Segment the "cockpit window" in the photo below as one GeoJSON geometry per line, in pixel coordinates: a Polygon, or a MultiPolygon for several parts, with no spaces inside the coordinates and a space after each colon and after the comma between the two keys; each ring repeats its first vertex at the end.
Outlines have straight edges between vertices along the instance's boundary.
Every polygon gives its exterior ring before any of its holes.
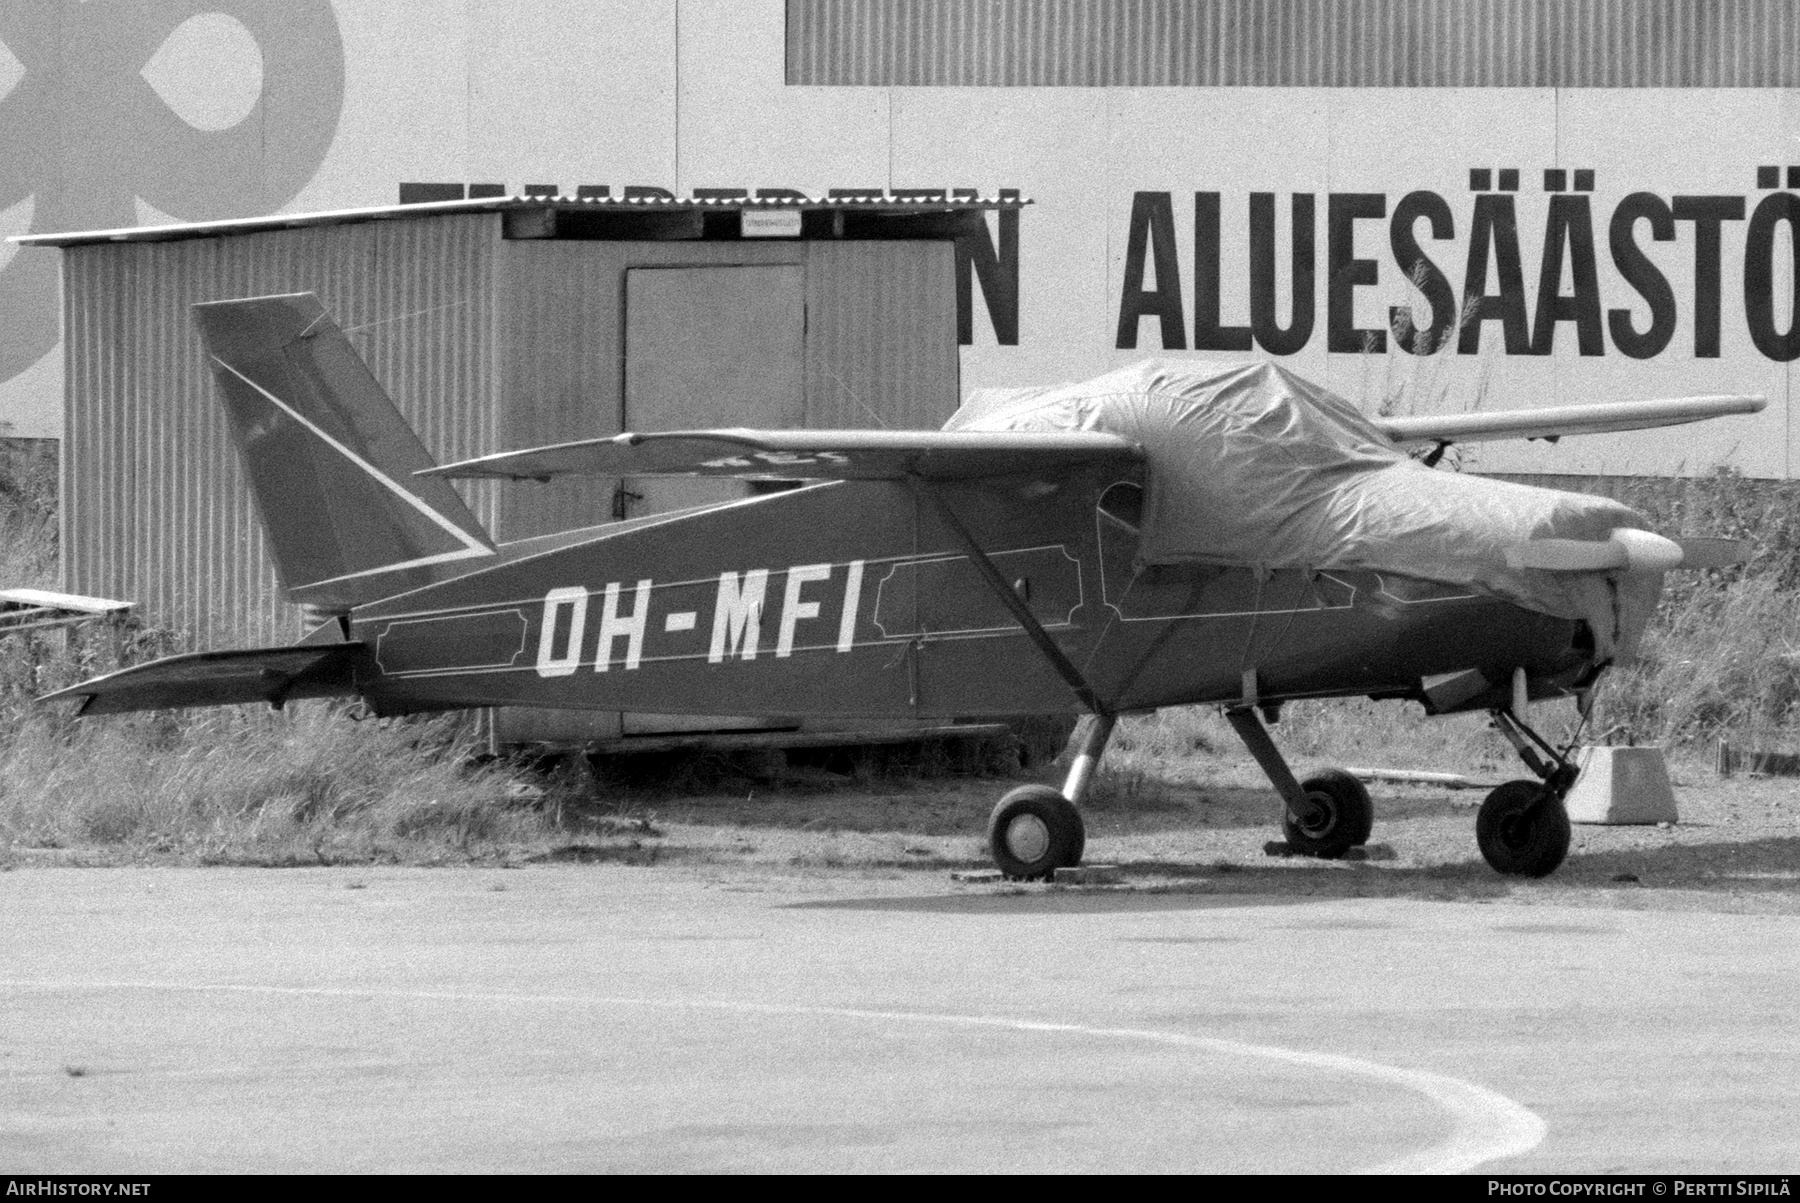
{"type": "Polygon", "coordinates": [[[1104,492],[1098,504],[1101,511],[1136,532],[1141,528],[1143,515],[1144,491],[1141,485],[1125,482],[1113,484],[1104,492]]]}

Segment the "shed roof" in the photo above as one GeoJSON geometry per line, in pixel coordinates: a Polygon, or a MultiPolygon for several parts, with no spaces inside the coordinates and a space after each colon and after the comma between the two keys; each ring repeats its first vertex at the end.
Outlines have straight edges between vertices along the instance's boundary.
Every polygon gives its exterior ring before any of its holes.
{"type": "Polygon", "coordinates": [[[675,196],[669,195],[575,196],[526,194],[402,204],[165,225],[25,235],[8,239],[21,245],[63,247],[102,243],[162,241],[219,236],[257,231],[458,214],[491,212],[506,215],[509,237],[660,238],[737,237],[741,213],[798,211],[804,219],[803,237],[855,238],[892,237],[955,237],[957,216],[989,210],[1016,210],[1033,202],[1019,196],[952,196],[940,191],[902,194],[840,190],[823,197],[770,189],[756,196],[675,196]]]}

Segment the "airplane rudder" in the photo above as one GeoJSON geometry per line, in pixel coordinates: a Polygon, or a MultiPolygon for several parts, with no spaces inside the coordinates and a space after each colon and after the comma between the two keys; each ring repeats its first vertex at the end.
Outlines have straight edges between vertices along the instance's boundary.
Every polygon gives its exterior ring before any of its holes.
{"type": "Polygon", "coordinates": [[[303,293],[207,303],[194,306],[194,315],[284,590],[305,592],[307,602],[342,608],[392,590],[398,583],[391,577],[380,583],[359,578],[406,568],[426,569],[492,553],[492,541],[448,481],[413,475],[436,462],[315,294],[303,293]]]}

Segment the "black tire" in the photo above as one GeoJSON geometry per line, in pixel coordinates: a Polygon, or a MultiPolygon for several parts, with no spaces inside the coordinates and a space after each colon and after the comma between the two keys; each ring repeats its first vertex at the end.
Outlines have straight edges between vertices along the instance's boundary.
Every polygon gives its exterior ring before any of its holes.
{"type": "Polygon", "coordinates": [[[1503,784],[1490,793],[1479,808],[1476,825],[1477,841],[1484,859],[1500,874],[1543,878],[1557,869],[1567,856],[1571,838],[1570,823],[1560,797],[1541,782],[1523,778],[1503,784]]]}
{"type": "Polygon", "coordinates": [[[1009,878],[1030,879],[1047,878],[1057,868],[1079,865],[1085,846],[1085,827],[1078,809],[1060,793],[1046,785],[1026,785],[1010,791],[999,801],[991,815],[988,831],[989,849],[998,868],[1009,878]]]}
{"type": "Polygon", "coordinates": [[[1291,807],[1283,813],[1283,828],[1290,848],[1302,854],[1325,859],[1341,858],[1349,849],[1367,843],[1372,830],[1373,808],[1367,790],[1359,780],[1342,770],[1328,769],[1300,783],[1307,796],[1306,810],[1297,816],[1291,807]]]}

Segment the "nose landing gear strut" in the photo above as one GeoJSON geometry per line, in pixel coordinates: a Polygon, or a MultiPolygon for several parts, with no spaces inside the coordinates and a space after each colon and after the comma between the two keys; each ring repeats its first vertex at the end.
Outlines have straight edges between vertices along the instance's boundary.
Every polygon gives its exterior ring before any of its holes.
{"type": "Polygon", "coordinates": [[[1509,781],[1491,791],[1477,813],[1476,834],[1481,853],[1493,869],[1505,875],[1545,877],[1562,864],[1570,846],[1571,828],[1563,802],[1580,771],[1571,761],[1523,722],[1511,706],[1491,711],[1495,724],[1538,778],[1509,781]]]}

